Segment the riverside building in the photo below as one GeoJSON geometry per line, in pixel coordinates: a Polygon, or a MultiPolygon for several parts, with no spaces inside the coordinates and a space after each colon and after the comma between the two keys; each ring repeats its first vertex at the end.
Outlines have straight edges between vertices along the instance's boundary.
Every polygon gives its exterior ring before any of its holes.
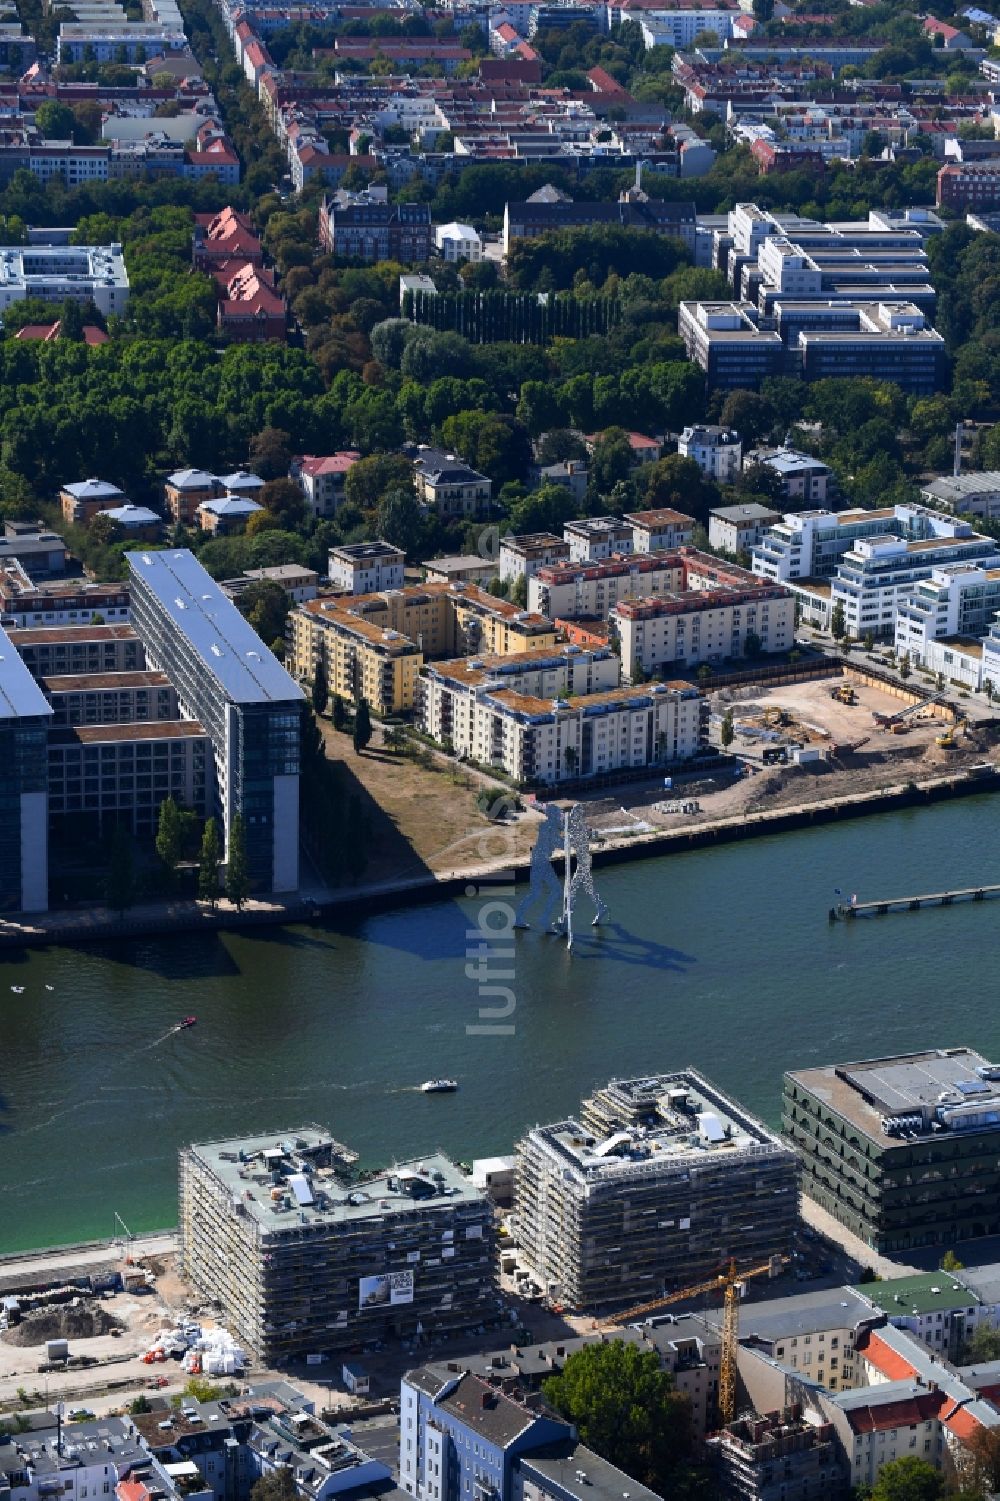
{"type": "Polygon", "coordinates": [[[1000,1233],[1000,1068],[969,1048],[952,1048],[793,1071],[785,1074],[782,1117],[783,1132],[802,1160],[802,1191],[879,1254],[890,1255],[927,1245],[952,1246],[964,1240],[1000,1233]]]}
{"type": "Polygon", "coordinates": [[[193,1145],[180,1153],[180,1217],[182,1270],[203,1296],[220,1302],[228,1327],[266,1366],[346,1347],[364,1338],[431,1336],[475,1327],[495,1315],[492,1203],[452,1161],[437,1153],[355,1181],[349,1169],[357,1157],[315,1125],[283,1133],[193,1145]]]}
{"type": "Polygon", "coordinates": [[[584,1102],[579,1118],[533,1128],[516,1147],[515,1204],[522,1257],[546,1292],[575,1308],[594,1309],[639,1304],[716,1272],[733,1257],[740,1266],[788,1252],[797,1215],[797,1164],[794,1152],[773,1132],[694,1070],[612,1082],[584,1102]]]}
{"type": "Polygon", "coordinates": [[[0,629],[0,805],[4,813],[0,823],[0,911],[45,911],[48,905],[47,814],[46,745],[53,711],[4,630],[0,629]]]}
{"type": "Polygon", "coordinates": [[[232,822],[237,813],[243,818],[248,872],[254,890],[291,891],[298,887],[299,775],[302,692],[226,595],[188,550],[128,554],[133,621],[145,649],[148,667],[165,673],[176,689],[182,715],[203,724],[212,744],[215,788],[227,849],[232,822]]]}

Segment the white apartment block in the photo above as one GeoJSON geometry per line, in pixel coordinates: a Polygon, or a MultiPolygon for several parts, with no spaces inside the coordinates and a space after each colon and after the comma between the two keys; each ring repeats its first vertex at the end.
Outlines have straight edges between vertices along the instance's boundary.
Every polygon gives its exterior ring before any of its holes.
{"type": "Polygon", "coordinates": [[[540,568],[568,561],[570,557],[570,546],[568,542],[550,533],[506,535],[500,542],[498,566],[500,579],[509,582],[523,577],[530,581],[540,568]]]}
{"type": "Polygon", "coordinates": [[[564,525],[563,538],[569,546],[569,559],[574,562],[595,562],[606,559],[616,554],[630,554],[633,550],[633,528],[625,521],[612,515],[569,522],[564,525]]]}
{"type": "Polygon", "coordinates": [[[497,767],[516,782],[556,785],[620,770],[670,764],[695,756],[700,744],[700,695],[690,685],[657,683],[648,687],[605,686],[618,680],[619,662],[603,648],[590,653],[569,646],[563,649],[563,665],[549,652],[526,654],[546,658],[545,665],[517,664],[502,672],[514,659],[484,659],[426,664],[419,682],[416,715],[417,726],[440,742],[448,741],[462,754],[481,765],[497,767]],[[575,691],[585,680],[594,683],[590,692],[575,691]],[[532,691],[545,683],[545,692],[532,691]]]}
{"type": "Polygon", "coordinates": [[[982,685],[983,637],[987,635],[1000,608],[1000,567],[953,564],[934,568],[929,575],[896,601],[894,646],[898,656],[908,655],[911,662],[977,691],[982,685]]]}
{"type": "Polygon", "coordinates": [[[720,484],[729,484],[734,482],[742,467],[742,442],[738,433],[732,429],[715,425],[695,425],[684,428],[678,441],[677,451],[680,456],[693,459],[698,465],[703,474],[720,484]]]}
{"type": "Polygon", "coordinates": [[[626,513],[622,519],[632,527],[632,552],[639,554],[659,552],[690,544],[695,525],[694,518],[671,508],[662,507],[633,513],[626,513]]]}
{"type": "Polygon", "coordinates": [[[172,28],[155,23],[125,21],[109,23],[88,23],[64,22],[60,27],[57,42],[57,63],[62,64],[83,62],[88,55],[99,63],[116,62],[123,53],[126,63],[135,64],[140,50],[149,57],[186,51],[187,43],[183,28],[172,28]]]}
{"type": "Polygon", "coordinates": [[[528,582],[528,609],[554,619],[605,618],[619,601],[653,596],[683,588],[686,575],[683,559],[675,552],[660,554],[645,554],[590,564],[563,563],[540,569],[528,582]]]}
{"type": "Polygon", "coordinates": [[[370,542],[344,545],[331,549],[328,555],[328,568],[330,583],[336,590],[353,595],[361,595],[401,589],[404,582],[405,554],[390,543],[379,540],[370,542]]]}
{"type": "Polygon", "coordinates": [[[103,314],[123,312],[129,300],[129,282],[120,243],[104,246],[72,246],[38,245],[0,248],[0,313],[14,303],[29,297],[54,302],[70,299],[83,302],[92,301],[103,314]]]}
{"type": "Polygon", "coordinates": [[[678,49],[689,48],[697,34],[708,29],[716,34],[720,47],[733,36],[733,21],[742,14],[739,9],[711,9],[699,10],[666,8],[642,13],[638,17],[646,49],[659,45],[668,45],[678,49]]]}
{"type": "Polygon", "coordinates": [[[848,635],[859,639],[869,634],[876,638],[893,638],[897,603],[916,583],[929,576],[935,567],[952,563],[966,564],[988,559],[1000,561],[996,541],[970,532],[970,534],[913,541],[894,534],[860,540],[843,556],[831,584],[831,611],[842,605],[848,635]]]}

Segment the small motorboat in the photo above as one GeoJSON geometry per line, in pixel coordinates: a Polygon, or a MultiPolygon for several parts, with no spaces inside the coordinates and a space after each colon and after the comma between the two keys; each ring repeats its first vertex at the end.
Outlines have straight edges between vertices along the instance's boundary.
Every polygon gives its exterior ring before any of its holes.
{"type": "Polygon", "coordinates": [[[428,1093],[444,1093],[457,1091],[459,1087],[458,1082],[453,1079],[441,1078],[426,1081],[420,1085],[421,1092],[428,1093]]]}
{"type": "Polygon", "coordinates": [[[190,1015],[183,1018],[178,1025],[177,1030],[181,1030],[192,1027],[197,1023],[197,1016],[190,1015]]]}

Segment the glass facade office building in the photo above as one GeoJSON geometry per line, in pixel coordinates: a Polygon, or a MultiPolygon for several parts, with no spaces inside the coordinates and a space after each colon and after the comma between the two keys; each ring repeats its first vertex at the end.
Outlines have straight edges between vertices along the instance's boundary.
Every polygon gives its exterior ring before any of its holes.
{"type": "Polygon", "coordinates": [[[45,911],[48,905],[48,844],[47,737],[53,711],[4,631],[0,628],[0,912],[45,911]]]}
{"type": "Polygon", "coordinates": [[[249,873],[254,889],[280,892],[297,889],[302,692],[233,604],[188,550],[128,554],[133,624],[144,644],[148,664],[166,674],[176,689],[182,715],[200,721],[212,741],[215,777],[215,802],[225,830],[227,852],[232,821],[237,814],[243,818],[249,873]]]}

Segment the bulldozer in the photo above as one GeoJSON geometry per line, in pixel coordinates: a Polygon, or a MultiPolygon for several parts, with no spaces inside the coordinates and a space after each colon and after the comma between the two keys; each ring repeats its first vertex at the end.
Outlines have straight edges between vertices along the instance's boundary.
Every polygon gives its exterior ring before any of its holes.
{"type": "Polygon", "coordinates": [[[858,697],[852,685],[846,682],[841,682],[836,688],[832,689],[830,695],[833,700],[848,706],[856,706],[858,702],[858,697]]]}

